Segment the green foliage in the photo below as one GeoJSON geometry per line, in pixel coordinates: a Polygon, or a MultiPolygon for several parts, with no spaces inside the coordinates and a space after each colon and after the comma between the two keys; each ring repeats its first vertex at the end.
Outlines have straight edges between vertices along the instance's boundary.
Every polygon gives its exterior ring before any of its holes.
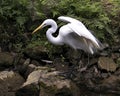
{"type": "Polygon", "coordinates": [[[100,39],[104,42],[109,42],[111,44],[114,39],[114,35],[116,30],[113,30],[115,29],[111,27],[114,26],[112,23],[113,18],[117,16],[120,9],[119,4],[120,6],[120,1],[118,0],[85,0],[50,0],[52,1],[46,0],[38,0],[35,2],[37,2],[35,7],[37,12],[39,15],[41,19],[52,18],[56,19],[59,16],[64,15],[73,17],[83,22],[90,30],[94,31],[94,34],[100,39]],[[109,37],[109,39],[107,38],[105,37],[109,37]]]}
{"type": "Polygon", "coordinates": [[[25,42],[23,41],[23,37],[22,35],[25,30],[26,30],[25,25],[28,22],[29,18],[29,14],[25,6],[24,6],[17,1],[19,0],[1,0],[0,3],[0,30],[1,34],[0,37],[1,42],[0,40],[0,45],[4,50],[6,46],[7,51],[10,47],[12,47],[17,46],[15,47],[19,46],[17,45],[22,46],[21,44],[23,44],[22,41],[25,42]]]}
{"type": "Polygon", "coordinates": [[[89,30],[92,30],[97,37],[103,42],[108,42],[109,44],[113,44],[114,38],[116,35],[117,37],[119,32],[120,26],[120,10],[120,0],[1,0],[0,3],[0,33],[1,31],[0,40],[0,45],[3,47],[7,46],[8,48],[10,47],[14,47],[20,50],[25,46],[30,47],[44,44],[46,48],[47,47],[50,52],[53,52],[53,49],[57,51],[57,47],[53,47],[52,44],[48,43],[47,38],[46,40],[45,32],[47,29],[42,30],[39,33],[32,35],[32,38],[30,42],[27,42],[24,37],[23,34],[28,31],[32,32],[39,24],[47,18],[52,18],[56,20],[58,24],[58,26],[60,26],[64,23],[57,21],[57,17],[62,16],[60,15],[66,16],[70,16],[79,20],[85,24],[89,30]],[[29,28],[28,24],[30,24],[29,28]]]}
{"type": "Polygon", "coordinates": [[[24,10],[26,10],[26,8],[20,4],[19,3],[17,0],[1,0],[0,7],[0,12],[1,20],[2,20],[4,21],[0,23],[4,24],[2,23],[7,23],[8,22],[9,24],[10,20],[12,24],[12,22],[17,23],[17,25],[16,23],[17,27],[19,27],[23,28],[25,26],[21,26],[24,24],[25,24],[25,23],[28,19],[27,14],[28,16],[28,12],[24,10]]]}
{"type": "MultiPolygon", "coordinates": [[[[34,24],[31,30],[33,30],[43,21],[48,18],[53,18],[58,24],[58,26],[60,26],[64,23],[57,21],[57,17],[62,16],[60,15],[66,16],[70,16],[79,20],[85,24],[89,30],[92,30],[94,35],[98,37],[102,42],[106,42],[112,45],[115,41],[114,42],[114,38],[118,32],[120,28],[120,22],[119,24],[120,18],[119,20],[120,13],[120,9],[119,4],[120,6],[120,0],[31,0],[28,4],[29,9],[32,9],[33,10],[29,12],[32,14],[33,14],[33,19],[40,22],[35,23],[37,24],[35,26],[34,24]],[[31,8],[30,7],[31,5],[31,8]]],[[[48,42],[46,44],[47,38],[46,40],[45,31],[48,29],[44,29],[40,32],[38,33],[33,36],[31,45],[29,46],[34,46],[38,44],[42,44],[46,46],[49,51],[50,56],[58,50],[58,47],[54,46],[48,42]]],[[[59,47],[59,51],[61,50],[59,47]]],[[[21,0],[24,1],[26,0],[21,0]]]]}

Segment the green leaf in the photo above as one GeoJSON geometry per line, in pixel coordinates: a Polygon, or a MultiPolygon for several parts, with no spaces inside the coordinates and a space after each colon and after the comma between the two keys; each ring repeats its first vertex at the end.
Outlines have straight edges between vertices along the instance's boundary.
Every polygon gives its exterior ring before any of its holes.
{"type": "Polygon", "coordinates": [[[21,26],[22,25],[26,22],[26,18],[24,17],[19,16],[19,17],[16,18],[17,23],[21,26]]]}

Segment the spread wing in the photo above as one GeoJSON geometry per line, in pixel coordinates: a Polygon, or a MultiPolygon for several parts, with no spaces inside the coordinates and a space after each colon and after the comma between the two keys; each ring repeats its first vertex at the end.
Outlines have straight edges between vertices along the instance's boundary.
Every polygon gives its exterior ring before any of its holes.
{"type": "Polygon", "coordinates": [[[97,46],[95,47],[100,47],[97,41],[97,40],[92,34],[89,30],[86,30],[88,29],[82,26],[79,26],[79,25],[75,23],[70,23],[72,24],[68,24],[69,28],[74,32],[80,36],[90,40],[97,46]]]}
{"type": "Polygon", "coordinates": [[[83,23],[76,19],[69,17],[64,16],[60,16],[59,18],[58,16],[58,20],[69,23],[75,23],[81,26],[85,27],[83,23]]]}
{"type": "MultiPolygon", "coordinates": [[[[79,49],[84,50],[84,51],[92,54],[97,51],[98,48],[95,43],[91,41],[91,40],[86,38],[82,36],[80,36],[74,32],[71,32],[68,34],[67,35],[64,39],[66,43],[67,44],[73,48],[75,49],[79,49]]],[[[101,44],[100,41],[99,43],[101,44]]]]}
{"type": "Polygon", "coordinates": [[[86,51],[88,51],[92,53],[93,53],[93,50],[96,49],[101,49],[101,45],[102,45],[92,34],[84,25],[83,23],[73,18],[69,17],[60,16],[58,19],[65,22],[68,22],[67,26],[71,29],[71,32],[66,36],[67,40],[70,40],[68,41],[74,49],[75,45],[77,47],[75,48],[84,49],[86,51]],[[71,42],[73,43],[70,43],[71,42]]]}

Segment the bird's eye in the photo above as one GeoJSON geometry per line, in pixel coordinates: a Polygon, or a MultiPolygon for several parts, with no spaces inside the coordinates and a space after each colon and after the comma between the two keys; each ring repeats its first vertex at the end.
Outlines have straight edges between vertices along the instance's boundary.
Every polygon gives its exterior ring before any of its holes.
{"type": "Polygon", "coordinates": [[[47,26],[45,22],[43,25],[43,27],[46,27],[47,26]]]}
{"type": "Polygon", "coordinates": [[[46,27],[50,28],[52,26],[46,23],[44,23],[44,27],[48,26],[46,27]]]}

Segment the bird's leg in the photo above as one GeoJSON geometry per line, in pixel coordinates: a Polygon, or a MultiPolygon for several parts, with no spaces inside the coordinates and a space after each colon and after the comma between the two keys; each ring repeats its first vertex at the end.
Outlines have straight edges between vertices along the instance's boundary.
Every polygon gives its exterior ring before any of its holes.
{"type": "MultiPolygon", "coordinates": [[[[79,68],[75,66],[78,66],[79,63],[83,54],[83,51],[81,51],[80,55],[77,49],[76,51],[75,49],[74,54],[73,52],[70,53],[73,53],[71,56],[71,59],[69,58],[71,60],[71,64],[73,64],[69,67],[68,71],[58,74],[64,76],[66,78],[74,79],[72,78],[75,77],[76,77],[76,73],[77,69],[75,68],[79,68]]],[[[71,51],[73,51],[72,49],[71,51]]]]}
{"type": "Polygon", "coordinates": [[[87,64],[86,63],[85,67],[79,69],[80,72],[86,71],[86,69],[87,69],[90,62],[90,60],[89,62],[90,57],[88,53],[87,64]]]}
{"type": "Polygon", "coordinates": [[[82,52],[80,56],[78,50],[74,50],[72,49],[70,50],[71,52],[69,53],[72,53],[71,57],[69,58],[70,60],[71,65],[72,64],[69,68],[69,69],[66,75],[68,76],[66,77],[73,79],[71,78],[75,77],[76,74],[75,73],[77,67],[76,67],[78,64],[82,55],[82,52]]]}

